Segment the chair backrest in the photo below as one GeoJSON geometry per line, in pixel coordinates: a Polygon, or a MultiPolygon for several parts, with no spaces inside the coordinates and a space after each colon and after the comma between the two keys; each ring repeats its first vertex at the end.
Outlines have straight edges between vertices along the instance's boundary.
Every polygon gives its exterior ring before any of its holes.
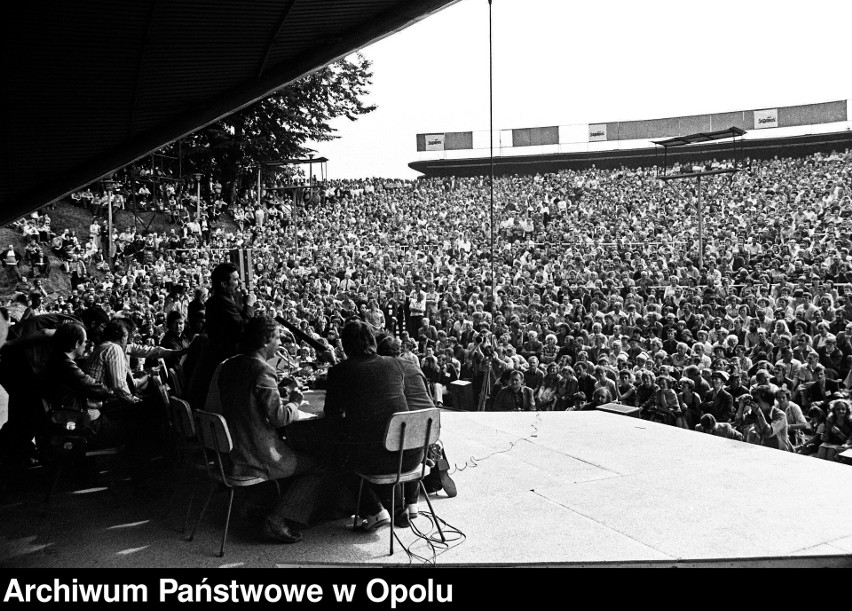
{"type": "Polygon", "coordinates": [[[150,382],[154,385],[157,395],[165,412],[168,414],[170,404],[168,391],[166,386],[158,376],[152,375],[150,378],[150,382]]]}
{"type": "Polygon", "coordinates": [[[438,408],[428,408],[419,410],[395,413],[388,422],[385,437],[385,449],[394,452],[413,449],[424,448],[438,441],[440,434],[440,412],[438,408]]]}
{"type": "Polygon", "coordinates": [[[182,398],[185,396],[184,392],[184,388],[174,368],[168,368],[168,374],[172,393],[176,396],[182,398]]]}
{"type": "Polygon", "coordinates": [[[171,419],[174,427],[185,439],[195,439],[197,433],[191,407],[188,402],[172,395],[169,399],[171,412],[171,419]]]}
{"type": "Polygon", "coordinates": [[[225,419],[222,415],[200,410],[195,411],[198,438],[206,449],[219,453],[227,454],[233,450],[233,443],[227,423],[225,419]]]}
{"type": "Polygon", "coordinates": [[[160,378],[164,384],[169,384],[168,367],[163,357],[158,359],[158,369],[160,376],[160,378]]]}
{"type": "Polygon", "coordinates": [[[186,378],[183,366],[182,361],[179,361],[174,364],[173,368],[175,372],[176,377],[182,389],[187,387],[186,378]]]}

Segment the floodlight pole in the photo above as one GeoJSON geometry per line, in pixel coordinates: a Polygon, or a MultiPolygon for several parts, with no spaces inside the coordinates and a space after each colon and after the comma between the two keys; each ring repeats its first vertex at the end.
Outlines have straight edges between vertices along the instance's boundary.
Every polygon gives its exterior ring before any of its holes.
{"type": "Polygon", "coordinates": [[[201,187],[201,180],[204,175],[200,173],[197,173],[192,175],[196,181],[197,193],[196,219],[200,226],[201,217],[201,199],[200,195],[201,187]]]}
{"type": "Polygon", "coordinates": [[[697,176],[697,206],[698,228],[698,265],[699,269],[703,268],[704,258],[704,229],[702,204],[701,181],[701,176],[697,176]]]}
{"type": "Polygon", "coordinates": [[[695,177],[697,182],[697,210],[698,232],[698,266],[702,269],[704,262],[704,226],[701,178],[705,176],[727,174],[733,174],[740,170],[736,154],[736,139],[745,135],[745,131],[737,127],[731,127],[727,129],[710,132],[704,132],[652,142],[656,145],[661,146],[664,153],[664,159],[662,173],[658,172],[658,178],[665,182],[671,180],[695,177]],[[702,168],[691,167],[693,171],[688,173],[668,174],[668,148],[700,143],[705,143],[722,139],[731,137],[734,153],[734,164],[732,168],[706,170],[702,168]]]}
{"type": "Polygon", "coordinates": [[[489,121],[490,143],[490,251],[492,303],[496,305],[496,281],[495,266],[494,243],[494,141],[493,118],[493,53],[492,30],[492,0],[488,0],[489,10],[489,121]]]}
{"type": "Polygon", "coordinates": [[[112,191],[114,188],[116,183],[112,180],[106,180],[103,184],[107,190],[108,196],[108,208],[107,219],[108,223],[107,230],[107,253],[108,267],[110,271],[113,271],[113,223],[112,200],[112,191]]]}

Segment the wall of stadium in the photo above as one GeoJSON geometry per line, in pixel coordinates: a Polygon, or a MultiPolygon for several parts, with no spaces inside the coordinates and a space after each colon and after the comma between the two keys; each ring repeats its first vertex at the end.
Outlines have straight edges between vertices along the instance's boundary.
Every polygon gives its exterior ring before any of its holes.
{"type": "MultiPolygon", "coordinates": [[[[593,166],[604,169],[624,167],[650,167],[662,165],[663,159],[659,147],[644,147],[635,149],[588,151],[574,153],[532,154],[495,157],[494,170],[497,175],[517,174],[521,175],[559,171],[563,169],[586,169],[593,166]]],[[[800,157],[819,152],[825,154],[852,149],[852,130],[834,133],[789,137],[743,140],[743,156],[757,159],[767,159],[775,156],[800,157]]],[[[474,176],[487,176],[490,171],[490,159],[486,157],[469,157],[462,159],[441,159],[416,161],[408,164],[413,170],[423,173],[425,177],[474,176]]],[[[681,147],[669,150],[668,163],[682,163],[731,158],[730,142],[718,141],[710,144],[681,147]]]]}
{"type": "MultiPolygon", "coordinates": [[[[848,121],[847,100],[816,104],[747,110],[731,112],[636,121],[623,121],[590,123],[578,131],[578,126],[559,126],[537,127],[495,131],[495,146],[501,151],[529,147],[564,147],[572,145],[589,145],[606,148],[606,143],[616,143],[660,139],[738,127],[749,132],[771,129],[832,124],[848,121]]],[[[416,135],[417,151],[422,153],[446,151],[483,150],[491,146],[488,132],[471,132],[437,132],[416,135]]],[[[543,149],[538,152],[554,152],[543,149]]]]}

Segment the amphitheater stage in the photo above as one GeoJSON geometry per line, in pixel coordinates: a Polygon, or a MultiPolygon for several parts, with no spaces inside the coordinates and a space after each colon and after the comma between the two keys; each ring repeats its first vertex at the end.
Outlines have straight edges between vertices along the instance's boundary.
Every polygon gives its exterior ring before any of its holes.
{"type": "MultiPolygon", "coordinates": [[[[852,566],[852,468],[603,412],[561,413],[480,413],[446,412],[442,414],[442,434],[459,493],[453,500],[441,493],[432,501],[438,514],[459,531],[447,550],[438,549],[435,559],[438,566],[704,566],[709,565],[852,566]]],[[[0,565],[7,567],[232,567],[408,565],[409,557],[398,547],[394,557],[387,556],[388,529],[369,534],[351,534],[344,519],[309,528],[302,543],[287,546],[259,541],[248,524],[234,519],[224,559],[217,557],[224,515],[225,496],[217,496],[196,540],[184,543],[179,532],[185,498],[177,499],[170,517],[163,519],[168,497],[131,492],[130,486],[118,486],[116,500],[102,490],[85,494],[65,488],[49,517],[39,517],[38,481],[44,477],[34,473],[32,490],[0,500],[0,565]]],[[[421,557],[432,557],[432,551],[410,530],[397,529],[402,541],[421,557]]],[[[425,528],[429,520],[421,516],[415,523],[425,528]]]]}

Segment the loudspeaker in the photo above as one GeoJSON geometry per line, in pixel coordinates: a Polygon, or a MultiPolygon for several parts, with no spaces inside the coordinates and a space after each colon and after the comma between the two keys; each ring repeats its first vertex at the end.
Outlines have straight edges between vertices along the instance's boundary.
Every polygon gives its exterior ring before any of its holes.
{"type": "Polygon", "coordinates": [[[472,382],[463,380],[452,381],[449,386],[454,408],[458,410],[467,411],[476,411],[476,406],[473,395],[472,382]]]}
{"type": "Polygon", "coordinates": [[[240,277],[244,286],[249,290],[253,288],[253,276],[252,249],[233,249],[229,251],[229,260],[237,266],[240,277]]]}
{"type": "Polygon", "coordinates": [[[639,417],[640,408],[616,403],[608,403],[608,404],[597,406],[597,410],[620,415],[624,415],[632,417],[639,417]]]}

